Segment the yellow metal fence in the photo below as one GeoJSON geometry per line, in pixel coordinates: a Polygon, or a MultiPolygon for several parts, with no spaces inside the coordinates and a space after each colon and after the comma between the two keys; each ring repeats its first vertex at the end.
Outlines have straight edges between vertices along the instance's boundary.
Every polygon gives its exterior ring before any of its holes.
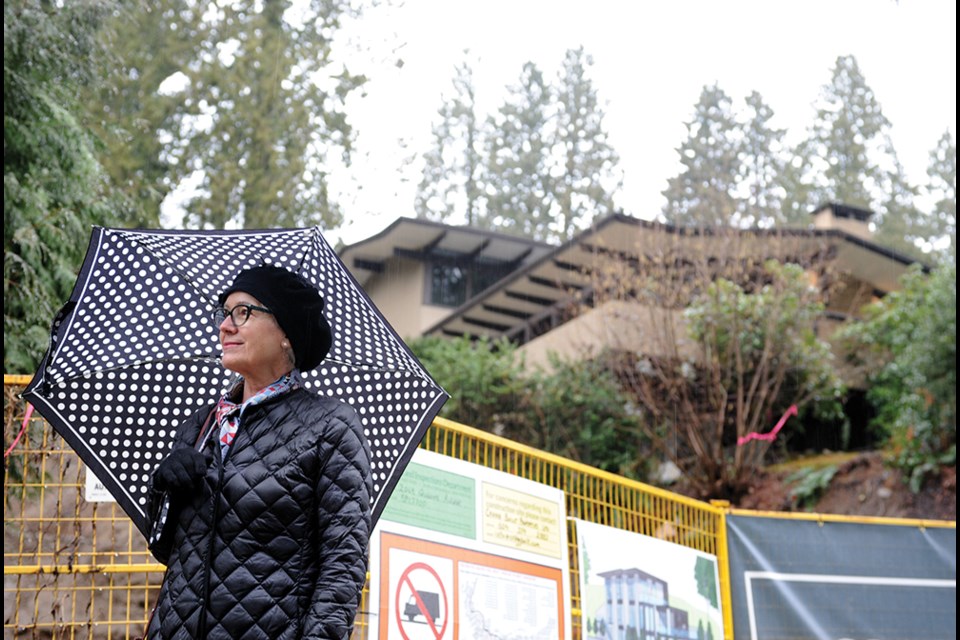
{"type": "MultiPolygon", "coordinates": [[[[78,458],[44,420],[34,417],[5,461],[4,482],[4,638],[127,638],[141,636],[164,570],[149,554],[142,536],[116,504],[85,501],[85,473],[78,458]]],[[[435,452],[523,477],[564,491],[568,516],[668,540],[718,556],[725,629],[732,629],[729,605],[729,581],[722,509],[583,465],[451,421],[436,419],[420,446],[435,452]]],[[[5,376],[5,452],[19,432],[25,409],[17,395],[29,380],[26,376],[5,376]]],[[[579,559],[572,523],[568,538],[574,637],[580,637],[579,559]]],[[[369,618],[365,590],[354,638],[367,638],[369,618]]]]}

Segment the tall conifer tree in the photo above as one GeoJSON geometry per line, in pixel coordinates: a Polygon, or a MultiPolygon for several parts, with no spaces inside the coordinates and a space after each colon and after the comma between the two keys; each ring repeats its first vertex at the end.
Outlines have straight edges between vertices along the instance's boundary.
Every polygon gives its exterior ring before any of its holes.
{"type": "Polygon", "coordinates": [[[926,194],[934,201],[931,224],[931,238],[949,240],[949,246],[942,251],[955,264],[956,257],[956,142],[948,129],[941,137],[936,146],[931,152],[927,170],[928,180],[925,190],[926,194]]]}
{"type": "Polygon", "coordinates": [[[917,190],[907,179],[890,138],[891,125],[853,56],[837,57],[830,82],[822,87],[817,103],[816,117],[805,145],[804,156],[811,159],[812,171],[804,177],[815,185],[811,191],[810,208],[829,202],[837,202],[869,209],[876,214],[871,222],[875,225],[877,241],[898,250],[916,255],[918,242],[922,242],[927,231],[924,217],[913,201],[917,190]]]}
{"type": "Polygon", "coordinates": [[[549,238],[555,200],[549,168],[550,113],[552,104],[550,87],[546,83],[542,73],[533,62],[526,62],[518,84],[510,88],[510,94],[495,116],[490,119],[489,130],[487,176],[487,210],[479,225],[536,239],[549,238]]]}
{"type": "Polygon", "coordinates": [[[817,103],[816,116],[807,142],[811,147],[812,155],[818,159],[817,174],[813,176],[817,189],[814,193],[815,205],[833,201],[868,209],[875,209],[883,197],[882,190],[886,180],[886,174],[881,164],[883,155],[889,150],[887,134],[890,126],[875,95],[868,85],[853,56],[838,57],[832,72],[831,82],[822,87],[817,103]]]}
{"type": "Polygon", "coordinates": [[[786,150],[785,163],[780,182],[783,189],[783,198],[781,202],[781,218],[784,225],[796,227],[807,227],[811,221],[810,215],[817,205],[815,198],[816,187],[809,181],[813,171],[813,161],[810,155],[810,145],[802,143],[786,150]]]}
{"type": "Polygon", "coordinates": [[[425,165],[415,200],[415,207],[418,217],[444,221],[461,215],[469,226],[475,224],[481,215],[483,204],[483,156],[484,132],[478,118],[472,68],[466,61],[456,67],[453,85],[453,95],[445,99],[439,111],[439,119],[433,124],[433,146],[425,156],[425,165]]]}
{"type": "Polygon", "coordinates": [[[356,13],[349,0],[240,0],[233,2],[162,0],[145,14],[133,18],[145,28],[117,33],[133,41],[120,46],[131,57],[120,61],[131,83],[116,95],[115,125],[132,136],[149,135],[160,138],[162,150],[150,143],[136,150],[136,156],[111,169],[117,175],[139,175],[145,189],[156,189],[160,198],[172,185],[156,175],[167,171],[176,180],[197,171],[202,177],[197,196],[187,204],[183,225],[201,228],[295,226],[311,224],[336,227],[342,216],[326,181],[331,167],[349,164],[353,133],[344,111],[345,98],[366,81],[334,60],[333,39],[343,19],[356,13]],[[159,96],[158,87],[175,69],[183,83],[175,93],[159,96]],[[143,47],[144,39],[157,45],[158,49],[143,47]]]}
{"type": "Polygon", "coordinates": [[[99,57],[100,73],[105,83],[83,88],[83,100],[88,106],[91,125],[101,138],[105,150],[101,155],[104,167],[118,186],[126,192],[138,210],[138,226],[155,227],[160,225],[162,201],[188,172],[184,165],[175,161],[180,140],[177,122],[186,113],[196,113],[182,96],[161,90],[190,65],[197,43],[207,41],[206,24],[201,18],[206,4],[179,0],[157,0],[149,3],[132,3],[119,6],[108,23],[108,55],[99,57]]]}
{"type": "Polygon", "coordinates": [[[769,123],[774,113],[757,92],[753,92],[746,98],[746,121],[742,128],[742,139],[738,142],[739,152],[738,178],[742,183],[739,190],[740,198],[737,224],[742,227],[749,226],[769,227],[785,221],[782,213],[783,191],[782,181],[786,166],[783,154],[784,130],[772,128],[769,123]]]}
{"type": "Polygon", "coordinates": [[[922,246],[933,233],[931,225],[931,217],[922,213],[914,203],[919,191],[908,179],[902,166],[894,155],[892,159],[892,169],[887,173],[884,195],[878,208],[882,213],[875,235],[875,240],[879,243],[916,258],[923,258],[922,246]]]}
{"type": "Polygon", "coordinates": [[[553,224],[559,239],[567,239],[598,217],[614,212],[613,196],[623,184],[619,168],[619,156],[609,142],[603,122],[604,112],[600,105],[596,90],[587,74],[587,69],[593,64],[592,59],[581,47],[566,52],[557,88],[557,126],[552,157],[559,159],[561,164],[551,172],[556,178],[554,186],[559,206],[559,216],[553,224]]]}
{"type": "Polygon", "coordinates": [[[679,174],[668,181],[668,187],[663,193],[667,200],[663,214],[668,223],[686,226],[724,226],[736,222],[739,206],[734,194],[737,187],[737,172],[740,160],[734,132],[738,126],[729,96],[715,84],[703,88],[691,121],[687,123],[688,137],[677,150],[684,168],[679,174]]]}
{"type": "Polygon", "coordinates": [[[112,187],[97,157],[97,140],[85,124],[78,96],[82,87],[98,83],[96,61],[108,54],[100,37],[104,19],[115,6],[111,3],[52,3],[35,0],[14,0],[4,3],[4,366],[7,373],[32,373],[49,344],[51,319],[71,292],[85,252],[91,225],[129,225],[130,204],[112,187]]]}

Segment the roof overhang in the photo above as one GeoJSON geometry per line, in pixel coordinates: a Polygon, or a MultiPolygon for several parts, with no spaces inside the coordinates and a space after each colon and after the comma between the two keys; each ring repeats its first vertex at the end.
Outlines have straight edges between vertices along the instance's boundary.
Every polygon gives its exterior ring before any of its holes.
{"type": "Polygon", "coordinates": [[[553,245],[500,233],[465,227],[459,227],[420,219],[400,218],[383,230],[370,238],[342,248],[339,253],[341,259],[361,285],[365,285],[374,275],[384,272],[390,260],[398,258],[433,262],[502,264],[513,269],[521,268],[554,250],[553,245]]]}
{"type": "MultiPolygon", "coordinates": [[[[589,294],[593,273],[601,258],[635,256],[654,253],[671,243],[680,252],[696,255],[721,249],[722,242],[711,230],[683,228],[646,221],[616,213],[601,220],[571,240],[527,265],[464,304],[423,333],[427,335],[464,336],[498,338],[504,336],[522,345],[570,318],[569,310],[577,299],[589,294]]],[[[737,238],[748,244],[739,250],[758,257],[778,257],[771,247],[773,238],[789,238],[794,251],[800,246],[813,244],[834,251],[839,269],[872,286],[877,292],[884,293],[897,289],[899,278],[914,260],[839,230],[793,229],[739,231],[737,238]]]]}

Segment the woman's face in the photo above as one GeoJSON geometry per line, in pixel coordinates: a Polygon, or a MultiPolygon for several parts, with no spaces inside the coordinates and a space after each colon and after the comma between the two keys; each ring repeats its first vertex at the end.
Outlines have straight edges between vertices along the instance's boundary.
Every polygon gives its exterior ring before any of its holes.
{"type": "MultiPolygon", "coordinates": [[[[224,367],[243,376],[245,380],[266,385],[288,372],[293,368],[284,345],[288,341],[272,313],[250,309],[249,316],[241,326],[236,326],[230,316],[224,318],[219,327],[219,336],[223,352],[222,363],[224,367]]],[[[242,304],[249,304],[258,307],[264,307],[254,296],[242,291],[237,291],[230,294],[224,302],[224,309],[229,312],[242,304]]],[[[241,322],[245,309],[237,309],[232,317],[241,322]]]]}

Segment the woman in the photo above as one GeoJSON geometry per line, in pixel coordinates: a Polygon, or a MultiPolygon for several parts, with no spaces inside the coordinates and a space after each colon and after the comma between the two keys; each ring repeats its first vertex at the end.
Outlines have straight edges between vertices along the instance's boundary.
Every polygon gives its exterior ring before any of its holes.
{"type": "Polygon", "coordinates": [[[331,346],[331,331],[322,313],[324,299],[301,277],[277,266],[259,266],[242,272],[220,297],[215,319],[219,326],[223,366],[241,377],[215,406],[198,412],[179,427],[171,453],[158,466],[153,477],[150,512],[154,517],[150,551],[168,567],[147,633],[148,638],[347,638],[350,634],[366,575],[371,493],[370,452],[356,411],[346,404],[314,394],[305,388],[299,372],[316,368],[331,346]],[[163,494],[169,495],[169,511],[165,512],[163,494]]]}

